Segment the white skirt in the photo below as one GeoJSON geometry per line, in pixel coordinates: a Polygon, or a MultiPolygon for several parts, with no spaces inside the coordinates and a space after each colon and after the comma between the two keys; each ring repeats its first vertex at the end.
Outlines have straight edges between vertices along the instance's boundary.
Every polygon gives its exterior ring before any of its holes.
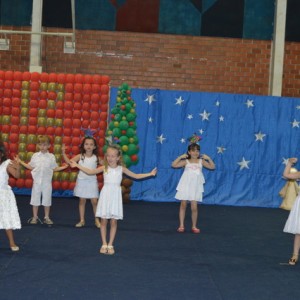
{"type": "Polygon", "coordinates": [[[74,196],[81,198],[90,199],[99,197],[99,191],[97,179],[96,178],[92,180],[78,179],[77,180],[74,190],[74,196]]]}
{"type": "Polygon", "coordinates": [[[296,234],[300,234],[300,195],[298,195],[290,212],[289,216],[287,220],[284,228],[283,231],[289,233],[296,234]]]}

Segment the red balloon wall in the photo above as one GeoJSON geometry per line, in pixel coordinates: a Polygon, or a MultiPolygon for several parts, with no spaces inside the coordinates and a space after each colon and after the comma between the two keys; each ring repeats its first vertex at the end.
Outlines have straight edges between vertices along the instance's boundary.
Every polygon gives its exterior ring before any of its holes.
{"type": "MultiPolygon", "coordinates": [[[[64,163],[61,150],[63,142],[67,147],[66,154],[71,157],[79,153],[79,146],[84,136],[83,128],[95,130],[94,136],[98,143],[101,157],[103,155],[102,148],[105,142],[105,132],[107,125],[110,77],[101,75],[65,74],[10,71],[0,71],[0,127],[1,139],[5,144],[11,158],[18,154],[23,161],[29,162],[31,157],[36,150],[36,143],[37,135],[48,135],[52,140],[50,151],[55,155],[58,165],[64,163]]],[[[78,171],[69,168],[61,172],[54,172],[52,184],[55,190],[69,190],[74,188],[78,171]]],[[[22,167],[20,179],[10,178],[11,187],[26,188],[32,188],[31,172],[22,167]]],[[[99,187],[103,187],[103,177],[99,174],[99,187]]]]}

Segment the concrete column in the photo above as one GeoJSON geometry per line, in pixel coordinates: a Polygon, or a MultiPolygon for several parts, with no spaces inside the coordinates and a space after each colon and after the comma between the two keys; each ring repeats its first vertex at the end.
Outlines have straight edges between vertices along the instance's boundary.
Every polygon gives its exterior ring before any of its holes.
{"type": "MultiPolygon", "coordinates": [[[[32,34],[31,37],[30,59],[30,66],[29,71],[32,72],[37,72],[41,73],[42,71],[41,58],[41,50],[42,50],[41,46],[42,36],[39,34],[32,34]]],[[[32,17],[32,32],[42,32],[42,18],[43,0],[33,0],[32,17]]]]}
{"type": "Polygon", "coordinates": [[[275,14],[274,23],[274,31],[272,44],[271,59],[270,70],[269,91],[269,95],[276,96],[282,96],[282,89],[283,71],[284,61],[285,39],[286,16],[287,4],[287,0],[276,0],[275,14]]]}

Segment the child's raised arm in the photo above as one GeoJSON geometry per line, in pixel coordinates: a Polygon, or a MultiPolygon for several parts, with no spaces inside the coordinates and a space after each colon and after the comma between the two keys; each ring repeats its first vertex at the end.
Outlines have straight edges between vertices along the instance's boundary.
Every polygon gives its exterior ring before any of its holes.
{"type": "Polygon", "coordinates": [[[176,158],[172,163],[172,167],[175,168],[180,168],[185,166],[186,164],[186,163],[185,159],[187,158],[187,154],[185,154],[187,153],[183,154],[176,158]]]}
{"type": "Polygon", "coordinates": [[[157,168],[154,168],[151,172],[147,173],[145,173],[137,174],[131,171],[125,167],[121,167],[123,168],[123,173],[132,178],[137,179],[141,179],[149,177],[153,177],[156,176],[157,172],[157,168]]]}
{"type": "Polygon", "coordinates": [[[15,159],[10,162],[7,169],[8,173],[12,175],[12,176],[16,178],[20,178],[20,159],[16,157],[15,158],[15,159]]]}
{"type": "Polygon", "coordinates": [[[18,155],[16,155],[15,160],[17,163],[30,170],[33,170],[34,169],[31,165],[26,163],[20,159],[18,155]]]}
{"type": "Polygon", "coordinates": [[[69,158],[66,154],[65,152],[66,148],[65,144],[63,144],[62,147],[62,154],[64,159],[66,163],[70,165],[70,162],[73,161],[78,162],[80,158],[80,154],[79,154],[75,156],[71,159],[69,159],[69,158]]]}
{"type": "Polygon", "coordinates": [[[295,164],[297,162],[297,158],[289,158],[288,162],[285,168],[283,173],[283,177],[287,178],[288,179],[299,179],[300,177],[300,172],[291,173],[290,171],[293,164],[295,164]]]}
{"type": "Polygon", "coordinates": [[[213,170],[215,169],[215,165],[213,161],[208,155],[204,154],[202,156],[201,154],[202,162],[203,166],[208,169],[213,170]]]}
{"type": "Polygon", "coordinates": [[[89,175],[95,175],[100,173],[104,171],[104,166],[99,166],[98,168],[94,169],[92,169],[84,167],[83,166],[78,164],[77,162],[70,160],[70,165],[72,168],[76,167],[81,170],[85,173],[89,175]]]}

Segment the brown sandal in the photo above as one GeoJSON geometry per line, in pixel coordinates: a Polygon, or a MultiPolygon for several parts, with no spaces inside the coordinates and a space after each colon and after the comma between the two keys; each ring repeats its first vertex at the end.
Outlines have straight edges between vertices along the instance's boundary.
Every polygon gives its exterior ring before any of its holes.
{"type": "Polygon", "coordinates": [[[298,259],[298,255],[294,254],[293,254],[291,258],[290,258],[288,263],[290,264],[288,265],[293,265],[293,266],[297,263],[298,259]]]}
{"type": "Polygon", "coordinates": [[[115,251],[113,246],[107,246],[107,253],[105,254],[111,255],[115,254],[115,251]]]}

